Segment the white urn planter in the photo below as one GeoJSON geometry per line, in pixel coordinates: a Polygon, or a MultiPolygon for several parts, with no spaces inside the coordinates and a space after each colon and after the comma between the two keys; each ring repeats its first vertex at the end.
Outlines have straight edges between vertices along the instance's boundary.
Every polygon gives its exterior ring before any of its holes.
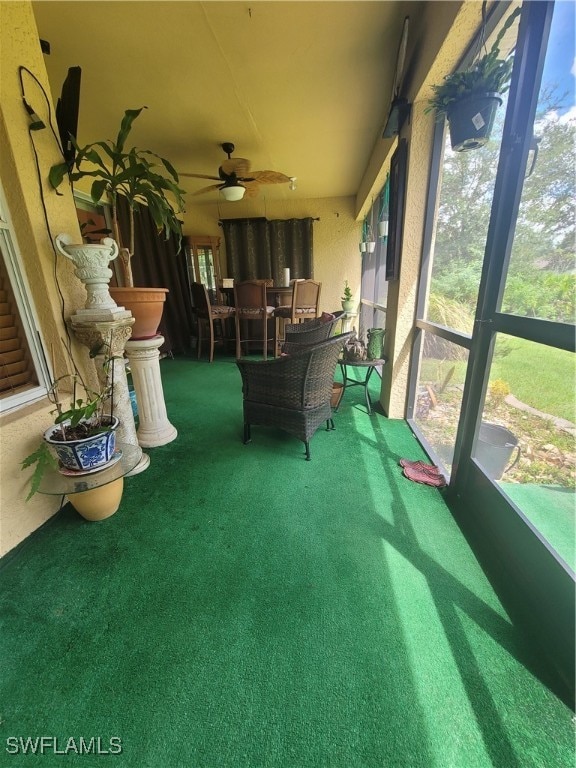
{"type": "Polygon", "coordinates": [[[78,311],[84,320],[115,319],[130,315],[125,309],[118,306],[110,294],[109,289],[109,283],[113,273],[108,264],[118,256],[119,252],[118,246],[114,239],[107,237],[103,238],[99,244],[73,243],[70,235],[62,233],[55,237],[55,245],[58,252],[73,263],[75,267],[75,274],[85,286],[87,293],[87,297],[84,309],[78,311]]]}

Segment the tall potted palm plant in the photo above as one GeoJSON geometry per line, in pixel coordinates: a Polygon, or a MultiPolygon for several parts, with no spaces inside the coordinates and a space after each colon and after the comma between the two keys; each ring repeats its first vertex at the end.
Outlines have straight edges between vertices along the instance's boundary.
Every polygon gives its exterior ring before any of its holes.
{"type": "Polygon", "coordinates": [[[123,287],[109,289],[116,301],[130,309],[136,320],[133,330],[133,339],[155,336],[161,315],[167,289],[160,288],[134,289],[131,262],[135,249],[135,212],[146,205],[159,233],[163,232],[167,240],[172,232],[181,240],[183,227],[178,217],[184,210],[184,192],[178,185],[178,175],[170,162],[151,151],[125,147],[134,121],[146,107],[125,111],[116,140],[98,141],[81,147],[72,139],[77,153],[71,167],[65,162],[54,165],[50,171],[49,180],[53,188],[57,189],[67,176],[72,184],[82,179],[92,179],[90,195],[96,205],[104,198],[111,204],[113,233],[120,248],[123,270],[123,287]],[[126,201],[129,211],[129,230],[128,241],[124,243],[119,226],[118,205],[120,196],[126,201]],[[149,318],[147,312],[149,300],[153,303],[157,317],[149,318]],[[142,308],[146,314],[143,326],[140,321],[142,308]]]}

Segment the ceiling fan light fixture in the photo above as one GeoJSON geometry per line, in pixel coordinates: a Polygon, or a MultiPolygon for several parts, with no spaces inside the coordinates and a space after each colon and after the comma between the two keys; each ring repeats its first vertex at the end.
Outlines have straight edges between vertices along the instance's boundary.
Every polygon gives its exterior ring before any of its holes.
{"type": "Polygon", "coordinates": [[[244,196],[246,190],[244,186],[240,185],[230,185],[224,186],[221,190],[223,197],[228,201],[237,201],[241,200],[244,196]]]}

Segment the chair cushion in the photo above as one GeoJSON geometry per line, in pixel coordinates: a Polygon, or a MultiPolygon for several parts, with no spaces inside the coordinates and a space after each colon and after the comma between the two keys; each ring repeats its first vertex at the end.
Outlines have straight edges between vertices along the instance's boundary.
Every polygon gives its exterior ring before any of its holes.
{"type": "Polygon", "coordinates": [[[316,314],[316,307],[314,306],[298,306],[295,310],[296,314],[316,314]]]}
{"type": "Polygon", "coordinates": [[[332,322],[335,318],[334,314],[325,312],[322,312],[321,316],[320,316],[319,320],[321,323],[325,323],[332,322]]]}
{"type": "Polygon", "coordinates": [[[211,311],[213,315],[224,316],[228,316],[234,314],[235,310],[234,308],[229,306],[223,305],[211,305],[211,311]]]}
{"type": "MultiPolygon", "coordinates": [[[[260,308],[256,307],[241,307],[236,310],[238,315],[258,317],[261,313],[260,308]]],[[[275,311],[275,307],[267,306],[266,308],[266,312],[268,316],[274,315],[275,311]]]]}
{"type": "MultiPolygon", "coordinates": [[[[278,317],[286,317],[290,318],[292,315],[292,310],[290,306],[282,306],[277,308],[276,307],[274,314],[278,317]]],[[[316,306],[300,306],[295,309],[295,314],[309,314],[316,315],[316,306]]]]}

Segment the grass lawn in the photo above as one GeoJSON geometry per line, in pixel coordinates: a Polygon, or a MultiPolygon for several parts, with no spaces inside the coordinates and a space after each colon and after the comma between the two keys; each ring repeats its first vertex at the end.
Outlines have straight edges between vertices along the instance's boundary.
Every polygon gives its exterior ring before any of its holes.
{"type": "MultiPolygon", "coordinates": [[[[544,413],[563,418],[576,424],[576,400],[575,396],[576,372],[576,361],[572,353],[521,339],[509,337],[501,338],[496,348],[490,375],[490,382],[500,378],[508,384],[511,394],[524,403],[544,413]]],[[[463,385],[466,368],[466,363],[460,361],[427,359],[423,361],[421,376],[421,381],[440,383],[453,367],[454,372],[450,379],[450,384],[463,385]]]]}
{"type": "Polygon", "coordinates": [[[508,383],[511,393],[518,399],[542,412],[576,422],[576,407],[575,394],[576,371],[574,355],[572,353],[521,339],[507,337],[502,344],[497,345],[490,376],[490,380],[500,379],[508,383]],[[511,351],[506,355],[499,355],[498,351],[504,348],[511,351]]]}

